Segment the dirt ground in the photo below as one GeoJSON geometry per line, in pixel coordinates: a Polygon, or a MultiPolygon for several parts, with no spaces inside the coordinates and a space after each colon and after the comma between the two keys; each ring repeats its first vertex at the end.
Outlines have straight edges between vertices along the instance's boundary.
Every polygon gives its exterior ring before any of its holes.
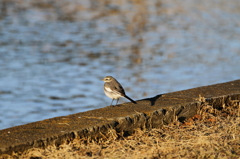
{"type": "Polygon", "coordinates": [[[240,158],[240,101],[232,101],[230,105],[224,105],[219,109],[215,109],[211,106],[204,103],[198,113],[193,117],[188,119],[183,123],[176,121],[170,125],[163,126],[162,129],[142,130],[136,130],[135,135],[124,137],[112,130],[100,141],[96,141],[88,139],[76,139],[70,143],[66,143],[58,147],[50,146],[45,149],[33,148],[21,154],[4,155],[2,158],[28,158],[35,159],[58,158],[66,158],[70,159],[77,158],[150,158],[152,159],[163,158],[228,158],[235,159],[240,158]]]}

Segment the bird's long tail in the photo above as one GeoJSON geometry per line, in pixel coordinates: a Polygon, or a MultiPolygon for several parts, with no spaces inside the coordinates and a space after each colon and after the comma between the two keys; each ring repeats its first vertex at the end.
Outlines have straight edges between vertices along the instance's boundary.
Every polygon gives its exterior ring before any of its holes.
{"type": "Polygon", "coordinates": [[[126,95],[124,97],[131,101],[132,103],[137,104],[136,101],[135,101],[126,95]]]}

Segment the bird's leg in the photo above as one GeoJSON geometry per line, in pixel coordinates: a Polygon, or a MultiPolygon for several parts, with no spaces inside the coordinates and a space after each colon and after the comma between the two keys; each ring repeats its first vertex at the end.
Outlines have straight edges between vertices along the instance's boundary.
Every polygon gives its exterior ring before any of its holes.
{"type": "Polygon", "coordinates": [[[119,99],[118,97],[116,104],[117,106],[117,104],[119,100],[119,99]]]}
{"type": "MultiPolygon", "coordinates": [[[[112,102],[115,100],[113,98],[112,102]]],[[[110,106],[112,106],[112,103],[111,104],[110,106]]]]}

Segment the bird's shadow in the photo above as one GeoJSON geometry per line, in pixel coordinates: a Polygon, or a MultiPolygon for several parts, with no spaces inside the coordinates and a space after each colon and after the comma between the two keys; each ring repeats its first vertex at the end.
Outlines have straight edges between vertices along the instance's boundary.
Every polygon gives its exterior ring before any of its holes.
{"type": "Polygon", "coordinates": [[[151,103],[150,107],[151,106],[154,106],[156,102],[158,99],[159,98],[163,96],[165,94],[161,94],[157,95],[155,97],[147,98],[146,98],[138,101],[150,101],[151,103]]]}

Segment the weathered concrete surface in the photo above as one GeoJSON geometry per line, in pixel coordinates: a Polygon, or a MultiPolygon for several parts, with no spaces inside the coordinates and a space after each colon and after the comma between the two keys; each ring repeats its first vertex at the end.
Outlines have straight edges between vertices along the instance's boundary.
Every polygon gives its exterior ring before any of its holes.
{"type": "Polygon", "coordinates": [[[160,95],[150,98],[144,99],[137,101],[137,104],[127,103],[116,106],[110,106],[99,109],[89,111],[66,116],[54,118],[19,126],[14,127],[2,130],[0,130],[0,154],[10,154],[13,152],[21,152],[34,147],[43,148],[52,144],[59,145],[66,141],[70,141],[77,137],[84,137],[101,138],[101,134],[106,134],[110,128],[114,129],[118,132],[122,132],[127,135],[132,133],[135,128],[149,129],[161,127],[163,124],[167,124],[173,121],[176,117],[181,120],[195,115],[201,103],[199,100],[199,95],[206,98],[206,101],[216,107],[218,107],[232,100],[240,100],[240,80],[230,82],[197,88],[160,95]]]}

